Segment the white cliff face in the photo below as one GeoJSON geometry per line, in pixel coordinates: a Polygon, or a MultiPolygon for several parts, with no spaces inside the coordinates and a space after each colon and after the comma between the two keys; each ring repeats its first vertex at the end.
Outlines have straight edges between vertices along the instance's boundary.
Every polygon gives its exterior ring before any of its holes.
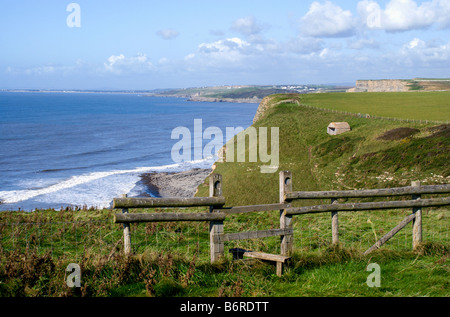
{"type": "Polygon", "coordinates": [[[356,87],[349,90],[349,92],[400,92],[409,91],[408,82],[404,80],[356,80],[356,87]]]}
{"type": "Polygon", "coordinates": [[[410,80],[402,80],[398,79],[388,80],[357,80],[355,87],[347,90],[347,92],[393,92],[416,91],[450,91],[450,79],[446,78],[438,79],[414,78],[410,80]]]}

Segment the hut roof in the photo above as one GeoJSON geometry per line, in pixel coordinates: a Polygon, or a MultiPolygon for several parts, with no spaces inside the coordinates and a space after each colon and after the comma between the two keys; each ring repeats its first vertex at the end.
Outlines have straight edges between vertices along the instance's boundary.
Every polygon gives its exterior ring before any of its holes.
{"type": "Polygon", "coordinates": [[[328,127],[338,129],[350,129],[350,125],[346,122],[331,122],[328,127]]]}

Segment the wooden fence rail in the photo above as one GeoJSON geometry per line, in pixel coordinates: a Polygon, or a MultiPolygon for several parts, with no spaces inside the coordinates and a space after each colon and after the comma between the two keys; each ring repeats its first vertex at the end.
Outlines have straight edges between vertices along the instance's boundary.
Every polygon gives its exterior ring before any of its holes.
{"type": "Polygon", "coordinates": [[[282,266],[292,253],[294,243],[293,216],[327,212],[331,212],[332,232],[332,243],[339,243],[339,224],[338,213],[373,210],[412,208],[412,213],[378,241],[364,253],[367,254],[378,248],[391,238],[408,224],[413,221],[413,249],[422,241],[422,207],[450,206],[450,197],[422,199],[422,194],[445,194],[450,192],[450,184],[421,186],[419,182],[412,182],[411,186],[394,188],[337,191],[292,191],[292,173],[288,171],[281,171],[279,175],[279,203],[245,206],[224,207],[226,201],[222,194],[222,176],[218,174],[212,174],[209,179],[210,187],[210,197],[176,198],[130,198],[125,195],[121,198],[114,198],[113,203],[113,208],[122,208],[122,213],[114,215],[114,222],[124,224],[124,249],[126,254],[131,253],[130,232],[130,223],[149,222],[194,221],[206,221],[210,223],[210,256],[212,264],[224,256],[224,242],[237,240],[262,238],[274,236],[280,236],[281,241],[280,250],[281,255],[273,255],[265,253],[244,250],[244,256],[257,257],[264,260],[273,259],[277,262],[277,275],[281,274],[282,266]],[[280,215],[280,229],[273,229],[224,234],[224,222],[228,215],[278,210],[280,215]],[[129,213],[129,208],[184,207],[196,207],[199,206],[210,207],[208,212],[191,213],[187,212],[129,213]],[[337,202],[339,198],[359,198],[405,196],[411,195],[411,200],[341,203],[337,202]],[[304,199],[330,199],[330,204],[299,207],[292,207],[292,201],[304,199]]]}
{"type": "Polygon", "coordinates": [[[133,214],[127,213],[129,214],[118,214],[114,215],[114,223],[126,223],[149,222],[160,222],[183,221],[221,221],[225,220],[226,215],[223,213],[143,213],[133,214]]]}
{"type": "Polygon", "coordinates": [[[394,201],[371,202],[359,203],[343,203],[339,204],[335,203],[323,205],[308,206],[293,208],[287,208],[285,211],[287,215],[295,215],[326,212],[339,211],[360,211],[369,210],[392,209],[398,209],[414,207],[433,207],[450,205],[450,197],[443,198],[424,199],[416,200],[394,201]]]}
{"type": "Polygon", "coordinates": [[[145,208],[168,207],[185,207],[208,206],[223,206],[225,203],[225,197],[205,197],[183,198],[125,198],[117,198],[113,199],[113,208],[145,208]]]}
{"type": "Polygon", "coordinates": [[[228,215],[231,214],[248,213],[253,212],[270,211],[288,208],[292,205],[290,204],[280,203],[278,204],[272,204],[258,205],[240,206],[214,209],[213,211],[216,212],[220,212],[224,213],[228,215]]]}
{"type": "Polygon", "coordinates": [[[442,185],[436,185],[414,186],[394,188],[373,189],[367,190],[355,190],[333,191],[304,191],[290,192],[285,194],[285,200],[289,201],[296,199],[319,199],[332,198],[336,199],[341,198],[359,198],[380,197],[399,196],[417,194],[431,194],[450,193],[450,184],[444,184],[442,185]]]}
{"type": "Polygon", "coordinates": [[[286,215],[298,215],[316,213],[331,212],[332,222],[332,243],[336,244],[339,243],[339,227],[338,212],[360,211],[390,209],[395,209],[412,208],[412,214],[408,216],[393,229],[379,240],[364,253],[367,254],[380,247],[413,220],[413,248],[416,248],[422,241],[422,207],[434,207],[450,205],[450,197],[425,199],[421,199],[421,194],[442,194],[450,192],[450,184],[421,186],[419,181],[414,181],[410,186],[404,187],[362,190],[328,191],[308,191],[304,192],[298,191],[292,191],[285,193],[284,197],[285,201],[290,202],[296,199],[331,199],[330,204],[300,207],[295,208],[289,207],[285,210],[286,215]],[[342,198],[359,198],[382,197],[403,196],[411,194],[412,200],[389,201],[354,203],[338,203],[337,199],[342,198]]]}

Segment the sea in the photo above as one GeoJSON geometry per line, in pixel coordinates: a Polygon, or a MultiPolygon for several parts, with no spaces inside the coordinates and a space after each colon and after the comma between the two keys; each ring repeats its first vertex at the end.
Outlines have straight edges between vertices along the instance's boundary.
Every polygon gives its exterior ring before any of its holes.
{"type": "MultiPolygon", "coordinates": [[[[59,209],[69,207],[92,208],[110,208],[113,199],[124,194],[134,197],[148,191],[141,183],[140,174],[152,172],[176,172],[199,168],[211,168],[217,158],[213,155],[187,159],[181,162],[175,162],[170,152],[178,140],[172,137],[172,130],[184,126],[194,133],[194,120],[201,121],[203,129],[215,126],[225,132],[227,127],[250,127],[259,104],[248,103],[206,102],[189,101],[183,98],[150,96],[145,94],[131,93],[33,92],[22,92],[2,91],[0,95],[0,211],[13,210],[59,209]]],[[[209,140],[203,140],[203,147],[209,140]]]]}

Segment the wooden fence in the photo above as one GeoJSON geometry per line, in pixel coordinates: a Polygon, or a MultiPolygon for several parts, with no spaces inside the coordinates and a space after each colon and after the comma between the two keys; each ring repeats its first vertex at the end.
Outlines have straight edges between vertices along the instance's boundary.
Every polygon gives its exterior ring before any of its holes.
{"type": "Polygon", "coordinates": [[[293,217],[305,214],[330,212],[332,227],[332,243],[339,244],[339,226],[338,213],[352,211],[412,208],[412,213],[378,241],[364,253],[368,254],[381,246],[409,223],[413,221],[413,248],[417,247],[422,241],[422,207],[429,207],[450,205],[450,197],[422,199],[421,194],[445,194],[450,192],[450,184],[421,186],[419,182],[414,182],[408,187],[361,190],[331,191],[292,191],[292,173],[288,171],[281,171],[279,175],[279,203],[246,206],[224,207],[226,201],[222,192],[222,176],[218,174],[211,174],[209,181],[210,197],[176,198],[129,198],[125,196],[113,199],[113,208],[122,209],[122,213],[114,214],[114,223],[123,223],[124,237],[124,250],[126,254],[131,254],[130,229],[130,223],[145,222],[196,221],[205,221],[210,223],[210,259],[212,264],[224,256],[224,242],[237,240],[261,238],[276,236],[281,236],[280,255],[244,250],[238,250],[235,255],[257,258],[277,262],[277,274],[281,276],[283,265],[289,258],[293,251],[294,240],[293,217]],[[275,229],[230,233],[224,234],[224,222],[227,216],[233,214],[269,211],[280,210],[280,229],[275,229]],[[198,206],[209,206],[209,212],[201,213],[129,213],[129,208],[184,207],[196,207],[198,206]],[[411,196],[411,200],[344,203],[338,203],[338,198],[359,198],[405,196],[411,196]],[[301,207],[292,207],[292,201],[303,199],[330,199],[330,204],[326,204],[301,207]]]}

